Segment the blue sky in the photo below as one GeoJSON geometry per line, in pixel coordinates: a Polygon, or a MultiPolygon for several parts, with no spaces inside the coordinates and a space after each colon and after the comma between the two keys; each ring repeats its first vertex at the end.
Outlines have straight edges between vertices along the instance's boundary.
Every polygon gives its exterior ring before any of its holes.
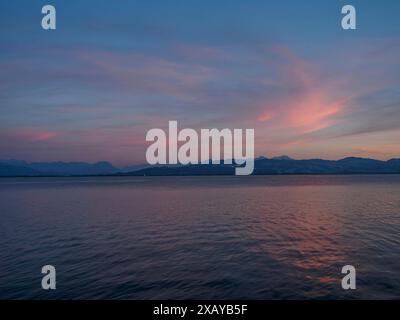
{"type": "Polygon", "coordinates": [[[350,155],[387,159],[400,156],[400,72],[399,68],[400,45],[399,1],[235,1],[55,1],[17,0],[0,2],[0,105],[2,116],[0,120],[0,158],[16,158],[34,161],[50,160],[89,161],[107,160],[119,165],[143,162],[146,148],[145,133],[153,127],[167,127],[169,120],[177,120],[180,127],[205,128],[256,128],[256,154],[269,156],[287,154],[297,158],[339,158],[350,155]],[[357,30],[343,31],[340,26],[341,6],[351,4],[357,9],[357,30]],[[41,30],[41,7],[46,4],[55,5],[57,12],[57,31],[41,30]]]}

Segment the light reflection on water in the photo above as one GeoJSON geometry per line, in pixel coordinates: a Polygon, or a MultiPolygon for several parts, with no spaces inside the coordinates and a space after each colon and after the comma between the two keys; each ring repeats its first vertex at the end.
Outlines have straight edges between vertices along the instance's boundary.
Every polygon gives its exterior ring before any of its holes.
{"type": "Polygon", "coordinates": [[[372,176],[275,176],[253,177],[149,177],[127,178],[60,178],[0,179],[0,298],[67,298],[198,299],[264,299],[319,298],[323,299],[346,298],[400,298],[400,176],[392,175],[372,176]],[[40,290],[41,266],[52,263],[57,269],[57,290],[52,292],[40,290]],[[357,268],[357,291],[343,291],[341,287],[341,266],[351,264],[357,268]]]}

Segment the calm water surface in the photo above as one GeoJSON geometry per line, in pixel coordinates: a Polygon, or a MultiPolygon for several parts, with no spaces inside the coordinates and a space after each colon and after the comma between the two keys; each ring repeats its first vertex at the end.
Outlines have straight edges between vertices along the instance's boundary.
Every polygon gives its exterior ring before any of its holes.
{"type": "Polygon", "coordinates": [[[309,299],[365,299],[400,298],[400,175],[369,176],[273,176],[251,177],[175,177],[73,178],[0,178],[0,298],[17,299],[25,298],[46,299],[62,298],[69,299],[119,298],[128,299],[309,299]],[[57,268],[57,288],[54,292],[41,290],[41,267],[48,263],[57,268]],[[341,267],[348,263],[357,268],[357,291],[341,290],[341,267]]]}

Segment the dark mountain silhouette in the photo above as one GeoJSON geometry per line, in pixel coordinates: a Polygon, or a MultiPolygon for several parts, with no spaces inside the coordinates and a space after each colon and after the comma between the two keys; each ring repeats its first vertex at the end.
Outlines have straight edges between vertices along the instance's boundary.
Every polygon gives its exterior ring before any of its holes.
{"type": "MultiPolygon", "coordinates": [[[[98,162],[93,164],[82,162],[38,162],[30,163],[20,160],[1,160],[0,164],[4,165],[13,166],[14,170],[12,171],[18,173],[17,168],[27,168],[33,170],[30,172],[36,172],[36,175],[60,176],[79,175],[107,175],[119,172],[120,170],[112,165],[108,162],[98,162]]],[[[14,174],[17,175],[26,175],[22,173],[23,174],[14,174]]],[[[25,170],[20,172],[26,172],[25,170]]]]}
{"type": "Polygon", "coordinates": [[[33,163],[28,166],[32,168],[44,172],[51,172],[56,174],[65,175],[94,175],[111,174],[120,171],[108,162],[103,161],[92,164],[81,162],[45,162],[33,163]]]}
{"type": "Polygon", "coordinates": [[[138,165],[134,165],[122,167],[118,169],[118,172],[122,172],[123,173],[135,171],[143,169],[153,167],[151,168],[162,167],[177,167],[182,165],[180,165],[174,164],[176,165],[158,165],[140,164],[136,164],[138,165]]]}
{"type": "MultiPolygon", "coordinates": [[[[282,174],[379,174],[400,173],[400,159],[392,159],[388,161],[384,161],[362,158],[350,157],[339,160],[325,160],[319,159],[297,160],[292,159],[286,156],[270,158],[260,157],[255,160],[253,175],[282,174]]],[[[151,167],[122,174],[125,175],[137,176],[170,175],[231,175],[235,174],[235,165],[217,165],[208,164],[204,165],[190,165],[174,167],[151,167]]]]}
{"type": "Polygon", "coordinates": [[[150,167],[143,169],[131,172],[123,173],[119,173],[115,175],[134,176],[142,176],[146,175],[151,176],[178,176],[201,175],[235,175],[235,166],[222,164],[218,165],[208,164],[203,164],[201,165],[193,165],[169,166],[164,166],[150,167]]]}
{"type": "Polygon", "coordinates": [[[392,159],[387,161],[388,164],[395,167],[400,167],[400,158],[398,159],[392,159]]]}
{"type": "MultiPolygon", "coordinates": [[[[144,165],[138,165],[122,168],[118,168],[107,162],[98,162],[93,164],[81,162],[40,162],[30,163],[20,160],[0,160],[0,176],[64,176],[97,175],[140,176],[175,176],[198,175],[234,175],[236,165],[229,164],[175,165],[158,165],[154,166],[144,165]]],[[[400,173],[400,159],[393,159],[386,161],[377,160],[365,158],[349,157],[339,160],[328,160],[318,159],[296,160],[286,156],[282,156],[272,158],[260,157],[255,159],[253,175],[284,174],[387,174],[400,173]]]]}
{"type": "Polygon", "coordinates": [[[15,166],[2,163],[0,163],[0,176],[4,177],[15,176],[40,176],[42,173],[31,168],[22,166],[15,166]]]}
{"type": "MultiPolygon", "coordinates": [[[[284,155],[280,156],[279,156],[271,158],[271,160],[294,160],[288,156],[284,155]]],[[[264,159],[266,159],[265,156],[264,159]]]]}

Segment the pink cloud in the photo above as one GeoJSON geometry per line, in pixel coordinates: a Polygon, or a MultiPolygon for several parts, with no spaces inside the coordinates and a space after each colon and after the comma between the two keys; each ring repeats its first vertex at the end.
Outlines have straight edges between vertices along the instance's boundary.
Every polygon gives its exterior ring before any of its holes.
{"type": "Polygon", "coordinates": [[[279,46],[272,49],[273,53],[279,56],[285,63],[272,66],[278,69],[278,76],[277,83],[280,87],[287,88],[287,94],[282,94],[278,97],[268,101],[263,105],[263,109],[257,117],[257,121],[262,122],[269,121],[269,123],[275,126],[295,128],[299,133],[305,133],[317,131],[327,127],[333,124],[337,115],[343,111],[349,99],[338,97],[335,93],[335,88],[329,87],[329,82],[323,84],[319,83],[318,74],[313,66],[297,56],[287,47],[279,46]]]}
{"type": "Polygon", "coordinates": [[[6,136],[12,139],[16,139],[20,141],[31,142],[40,142],[49,140],[57,136],[55,135],[58,135],[54,132],[49,131],[41,129],[31,128],[18,128],[16,129],[12,129],[5,132],[4,131],[2,135],[6,136]]]}

